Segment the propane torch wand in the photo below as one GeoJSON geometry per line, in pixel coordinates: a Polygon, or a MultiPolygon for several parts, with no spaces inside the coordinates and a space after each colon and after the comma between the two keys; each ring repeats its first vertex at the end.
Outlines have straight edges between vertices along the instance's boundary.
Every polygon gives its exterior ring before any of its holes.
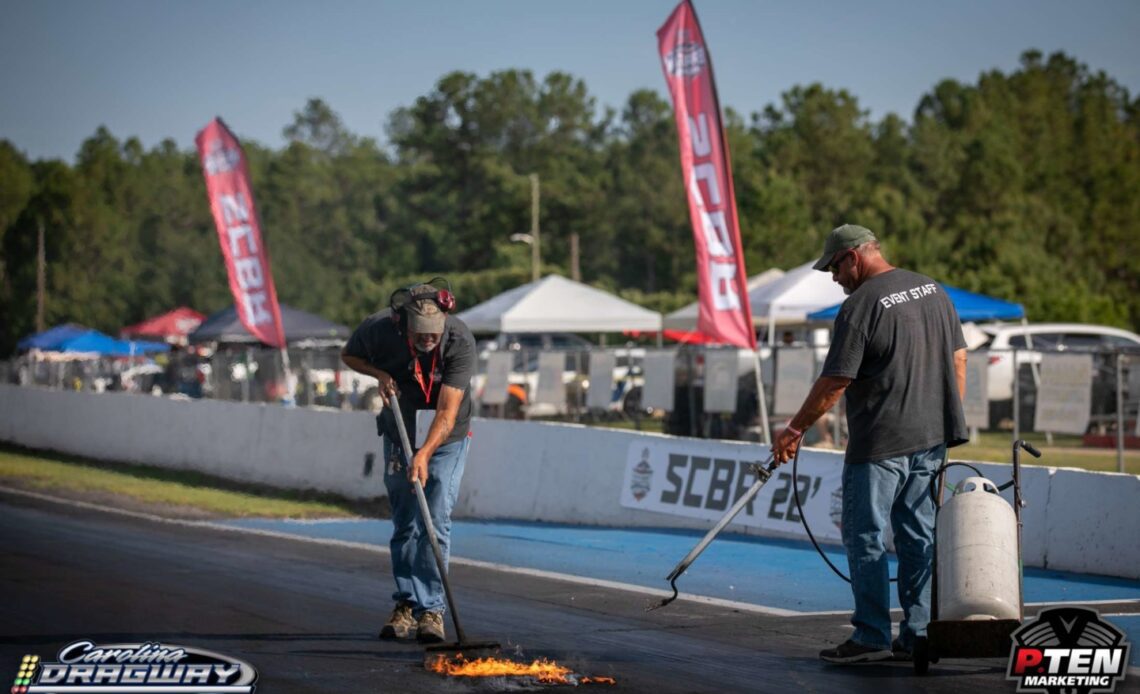
{"type": "Polygon", "coordinates": [[[674,568],[666,577],[673,590],[673,595],[664,599],[659,603],[650,605],[645,611],[655,610],[670,604],[680,595],[675,582],[708,546],[712,541],[755,496],[770,478],[772,473],[778,465],[775,461],[773,453],[766,461],[751,466],[757,478],[750,488],[736,500],[734,504],[702,539],[674,568]]]}

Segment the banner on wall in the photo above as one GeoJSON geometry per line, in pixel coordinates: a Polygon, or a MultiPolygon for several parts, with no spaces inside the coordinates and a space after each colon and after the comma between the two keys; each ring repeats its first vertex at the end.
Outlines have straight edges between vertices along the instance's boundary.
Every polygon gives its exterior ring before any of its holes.
{"type": "MultiPolygon", "coordinates": [[[[632,442],[628,450],[620,502],[623,507],[711,521],[717,521],[756,480],[751,465],[761,463],[767,456],[769,447],[761,445],[747,447],[706,441],[638,439],[632,442]]],[[[794,483],[790,464],[778,468],[753,501],[746,505],[733,522],[737,524],[807,538],[792,493],[794,484],[815,538],[839,542],[841,538],[842,502],[842,461],[835,455],[822,460],[806,452],[801,455],[794,483]]]]}
{"type": "Polygon", "coordinates": [[[653,408],[671,412],[674,408],[675,386],[676,350],[656,350],[647,352],[643,361],[644,382],[641,403],[643,407],[653,408]]]}
{"type": "Polygon", "coordinates": [[[733,413],[737,411],[738,397],[739,359],[736,349],[712,349],[704,352],[704,382],[703,403],[704,411],[710,413],[733,413]]]}
{"type": "Polygon", "coordinates": [[[724,135],[710,56],[691,1],[680,3],[657,32],[659,55],[673,103],[680,144],[680,157],[695,242],[699,298],[698,331],[716,341],[744,348],[755,349],[756,343],[749,303],[729,153],[724,135]]]}
{"type": "Polygon", "coordinates": [[[509,398],[508,392],[513,353],[504,351],[494,351],[489,354],[487,365],[486,378],[482,396],[482,403],[490,405],[502,405],[508,402],[509,398]]]}
{"type": "Polygon", "coordinates": [[[989,364],[989,352],[974,352],[968,356],[966,372],[966,392],[963,404],[965,419],[967,426],[983,429],[989,428],[988,368],[989,364]]]}
{"type": "Polygon", "coordinates": [[[261,342],[280,349],[285,348],[285,336],[267,250],[263,241],[252,194],[246,158],[238,140],[220,118],[216,118],[197,134],[195,140],[204,173],[209,200],[227,270],[230,288],[240,320],[245,328],[261,342]]]}
{"type": "Polygon", "coordinates": [[[614,396],[614,372],[616,368],[616,355],[612,352],[592,351],[589,356],[589,367],[588,372],[589,384],[587,392],[587,407],[601,409],[608,408],[614,396]]]}
{"type": "Polygon", "coordinates": [[[773,413],[777,415],[793,415],[797,413],[807,397],[814,382],[816,366],[814,352],[811,348],[785,347],[776,351],[776,377],[774,391],[774,401],[773,413]]]}
{"type": "Polygon", "coordinates": [[[1039,386],[1035,413],[1034,430],[1040,432],[1084,434],[1088,427],[1091,411],[1091,388],[1094,368],[1092,354],[1043,354],[1041,360],[1041,381],[1039,386]]]}
{"type": "Polygon", "coordinates": [[[537,404],[549,404],[559,406],[565,406],[567,398],[565,386],[563,382],[563,372],[565,368],[566,352],[541,352],[538,357],[538,380],[535,392],[531,397],[531,402],[537,404]]]}

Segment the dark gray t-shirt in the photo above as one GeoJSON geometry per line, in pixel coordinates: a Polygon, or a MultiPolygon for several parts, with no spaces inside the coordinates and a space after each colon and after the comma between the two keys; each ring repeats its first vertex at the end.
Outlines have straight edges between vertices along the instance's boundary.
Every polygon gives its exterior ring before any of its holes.
{"type": "MultiPolygon", "coordinates": [[[[454,427],[444,444],[459,441],[468,434],[472,410],[470,383],[476,368],[475,340],[468,327],[458,318],[448,314],[437,354],[419,354],[409,345],[407,336],[399,332],[387,309],[367,317],[349,339],[345,347],[346,355],[362,358],[393,377],[400,392],[399,402],[409,437],[413,445],[415,441],[415,418],[417,409],[436,409],[441,386],[445,384],[464,391],[454,427]],[[419,360],[422,382],[416,378],[414,358],[419,360]],[[430,397],[425,397],[424,388],[429,388],[430,397]]],[[[389,408],[385,407],[378,419],[379,432],[397,443],[399,439],[389,408]]]]}
{"type": "Polygon", "coordinates": [[[866,281],[845,300],[835,321],[834,337],[822,370],[824,376],[853,378],[846,392],[849,439],[845,461],[852,464],[908,454],[942,444],[956,446],[969,440],[956,379],[953,352],[966,346],[957,312],[942,287],[926,276],[896,268],[866,281]]]}

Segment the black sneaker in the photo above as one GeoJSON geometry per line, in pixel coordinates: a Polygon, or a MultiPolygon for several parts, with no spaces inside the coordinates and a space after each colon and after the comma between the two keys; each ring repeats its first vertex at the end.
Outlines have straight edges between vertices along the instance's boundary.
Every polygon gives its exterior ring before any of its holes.
{"type": "Polygon", "coordinates": [[[899,639],[895,638],[892,642],[891,649],[891,660],[899,662],[910,662],[913,660],[913,656],[912,652],[904,647],[899,639]]]}
{"type": "Polygon", "coordinates": [[[865,646],[850,639],[834,648],[820,651],[820,658],[827,662],[842,664],[847,664],[887,660],[892,658],[892,651],[885,649],[865,646]]]}

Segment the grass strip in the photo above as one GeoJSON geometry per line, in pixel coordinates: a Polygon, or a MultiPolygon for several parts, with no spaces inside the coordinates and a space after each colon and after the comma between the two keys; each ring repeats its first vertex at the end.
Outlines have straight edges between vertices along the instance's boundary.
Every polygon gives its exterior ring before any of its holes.
{"type": "MultiPolygon", "coordinates": [[[[1022,464],[1075,468],[1091,471],[1117,472],[1117,454],[1115,449],[1083,447],[1081,437],[1068,435],[1053,435],[1051,444],[1045,433],[1033,432],[1022,432],[1021,437],[1041,450],[1042,457],[1038,459],[1023,451],[1020,457],[1022,464]]],[[[981,432],[977,443],[966,444],[950,450],[950,455],[952,459],[1012,463],[1012,436],[1010,432],[981,432]]],[[[1124,471],[1129,474],[1140,474],[1140,451],[1126,450],[1124,454],[1124,471]]]]}

